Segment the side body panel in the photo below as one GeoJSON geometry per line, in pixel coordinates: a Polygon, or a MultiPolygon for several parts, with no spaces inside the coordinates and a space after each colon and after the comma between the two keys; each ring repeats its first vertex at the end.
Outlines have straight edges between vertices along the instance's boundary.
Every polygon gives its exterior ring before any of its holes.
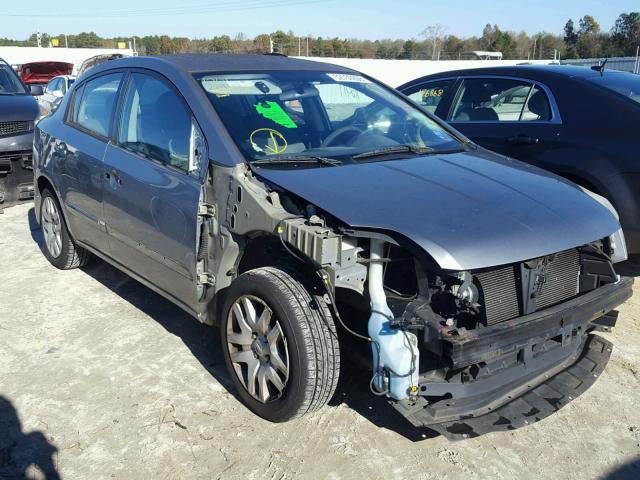
{"type": "Polygon", "coordinates": [[[109,252],[114,259],[154,283],[163,290],[189,305],[194,305],[196,301],[195,261],[198,236],[197,212],[201,186],[199,179],[137,155],[114,145],[108,145],[104,168],[109,178],[104,177],[104,211],[109,239],[109,252]]]}

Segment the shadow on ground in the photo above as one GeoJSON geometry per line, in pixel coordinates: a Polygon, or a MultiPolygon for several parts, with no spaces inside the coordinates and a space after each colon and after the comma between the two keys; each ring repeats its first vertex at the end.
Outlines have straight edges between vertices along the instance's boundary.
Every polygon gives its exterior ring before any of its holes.
{"type": "MultiPolygon", "coordinates": [[[[221,350],[218,330],[201,323],[172,303],[104,261],[93,258],[82,270],[126,301],[152,318],[169,332],[179,337],[205,369],[239,401],[225,365],[221,350]]],[[[369,346],[365,343],[355,343],[349,338],[345,342],[342,352],[350,352],[342,360],[341,375],[336,393],[330,404],[335,406],[344,403],[377,426],[394,431],[412,441],[416,441],[437,436],[432,430],[415,428],[389,405],[384,398],[374,396],[369,389],[370,371],[361,366],[363,356],[368,364],[369,346]]],[[[30,209],[28,215],[29,224],[33,240],[38,244],[41,250],[45,248],[40,227],[35,220],[34,209],[30,209]]]]}
{"type": "Polygon", "coordinates": [[[55,459],[58,449],[50,443],[41,431],[23,432],[21,423],[15,408],[9,399],[0,395],[0,478],[15,479],[31,478],[26,475],[31,466],[37,467],[47,480],[59,480],[60,477],[55,467],[55,459]]]}
{"type": "Polygon", "coordinates": [[[614,470],[608,474],[602,477],[605,480],[636,480],[640,478],[640,458],[638,458],[629,462],[614,470]]]}

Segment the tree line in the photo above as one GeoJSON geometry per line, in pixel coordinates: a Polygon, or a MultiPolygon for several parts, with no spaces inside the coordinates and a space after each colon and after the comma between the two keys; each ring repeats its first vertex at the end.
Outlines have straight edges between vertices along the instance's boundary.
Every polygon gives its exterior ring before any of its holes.
{"type": "MultiPolygon", "coordinates": [[[[447,33],[447,28],[439,24],[428,26],[417,37],[406,40],[398,39],[366,40],[351,38],[331,38],[300,36],[291,31],[286,32],[279,30],[270,34],[264,33],[252,38],[240,33],[232,37],[225,35],[196,39],[163,35],[103,38],[92,32],[83,32],[76,35],[58,35],[40,34],[40,45],[47,46],[56,38],[59,46],[87,48],[115,48],[121,41],[135,46],[140,54],[152,55],[182,53],[226,52],[239,53],[266,53],[272,51],[292,56],[343,57],[397,59],[459,59],[465,51],[501,51],[504,59],[548,59],[558,55],[562,58],[591,58],[635,55],[640,42],[640,12],[621,13],[610,31],[603,31],[594,16],[586,15],[575,22],[571,19],[566,22],[563,35],[543,32],[530,35],[523,31],[518,33],[501,29],[496,25],[486,24],[481,35],[463,38],[447,33]]],[[[34,46],[38,44],[38,35],[34,33],[26,40],[0,38],[0,45],[34,46]]]]}

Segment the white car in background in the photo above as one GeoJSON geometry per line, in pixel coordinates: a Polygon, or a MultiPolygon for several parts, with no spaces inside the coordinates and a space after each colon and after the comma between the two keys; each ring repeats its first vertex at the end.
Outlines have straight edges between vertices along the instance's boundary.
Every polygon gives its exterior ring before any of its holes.
{"type": "Polygon", "coordinates": [[[46,87],[43,95],[38,98],[38,102],[40,107],[40,117],[45,117],[53,113],[64,96],[76,79],[76,77],[71,75],[62,75],[54,77],[50,80],[46,87]]]}

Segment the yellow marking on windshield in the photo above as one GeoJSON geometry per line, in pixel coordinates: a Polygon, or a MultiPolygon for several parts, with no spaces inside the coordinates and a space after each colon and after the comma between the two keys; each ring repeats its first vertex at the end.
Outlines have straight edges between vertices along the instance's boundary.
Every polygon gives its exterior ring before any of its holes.
{"type": "Polygon", "coordinates": [[[288,143],[283,134],[276,130],[268,128],[260,128],[252,132],[250,136],[250,140],[253,150],[264,152],[265,150],[270,154],[277,154],[285,152],[288,147],[288,143]]]}

